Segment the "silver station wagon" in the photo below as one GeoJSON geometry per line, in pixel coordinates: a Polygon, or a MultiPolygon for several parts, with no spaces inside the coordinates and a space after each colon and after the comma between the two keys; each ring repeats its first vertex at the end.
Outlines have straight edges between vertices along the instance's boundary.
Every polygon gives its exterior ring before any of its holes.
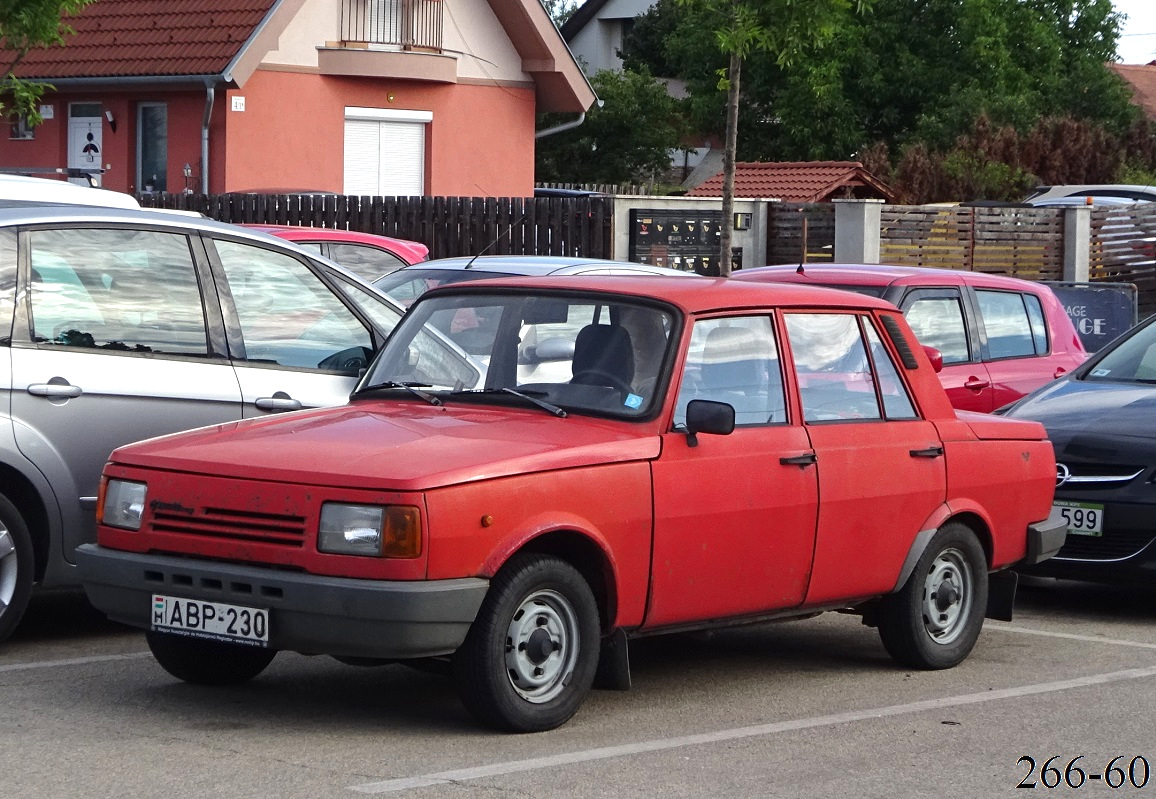
{"type": "Polygon", "coordinates": [[[101,470],[113,448],[143,438],[280,411],[344,403],[363,369],[402,315],[402,308],[342,268],[273,237],[201,218],[160,212],[53,205],[7,205],[0,207],[0,641],[10,634],[26,608],[33,584],[55,586],[76,584],[72,553],[80,543],[95,540],[94,512],[101,470]]]}

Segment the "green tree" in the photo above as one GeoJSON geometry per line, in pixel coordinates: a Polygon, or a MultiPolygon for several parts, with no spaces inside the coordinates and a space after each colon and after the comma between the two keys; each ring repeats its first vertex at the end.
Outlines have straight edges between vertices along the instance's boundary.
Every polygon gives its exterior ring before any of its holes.
{"type": "Polygon", "coordinates": [[[670,168],[670,151],[679,147],[682,130],[677,101],[670,97],[664,85],[647,72],[602,70],[591,77],[591,83],[603,104],[590,110],[584,123],[578,127],[538,140],[536,147],[536,176],[539,181],[615,183],[646,182],[670,168]]]}
{"type": "MultiPolygon", "coordinates": [[[[726,59],[725,69],[719,71],[718,89],[726,93],[722,214],[724,222],[732,218],[742,72],[744,62],[754,52],[765,53],[778,69],[787,69],[831,38],[853,8],[860,11],[869,5],[869,0],[736,0],[678,0],[678,6],[704,22],[705,28],[713,34],[716,46],[726,59]]],[[[732,226],[726,223],[722,227],[720,258],[720,274],[730,276],[732,226]]]]}
{"type": "Polygon", "coordinates": [[[0,49],[8,59],[0,80],[0,109],[10,118],[22,118],[34,125],[42,121],[38,109],[38,102],[49,85],[17,78],[14,71],[32,48],[63,44],[66,36],[73,31],[62,21],[64,16],[76,14],[93,0],[0,0],[0,49]]]}
{"type": "Polygon", "coordinates": [[[574,13],[580,4],[577,0],[541,0],[543,6],[557,27],[561,27],[574,13]]]}

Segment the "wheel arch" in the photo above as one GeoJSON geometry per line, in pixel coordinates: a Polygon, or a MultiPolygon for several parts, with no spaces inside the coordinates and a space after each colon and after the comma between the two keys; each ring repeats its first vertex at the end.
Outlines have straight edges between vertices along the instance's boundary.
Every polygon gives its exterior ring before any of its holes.
{"type": "Polygon", "coordinates": [[[605,545],[592,536],[579,530],[562,527],[539,533],[509,551],[493,569],[494,573],[515,555],[524,552],[554,556],[568,563],[576,569],[588,583],[598,605],[602,630],[612,630],[617,615],[618,597],[616,571],[613,559],[605,545]]]}
{"type": "Polygon", "coordinates": [[[35,568],[34,580],[39,583],[43,578],[46,570],[51,549],[50,527],[47,509],[41,495],[29,479],[21,472],[8,464],[0,462],[0,492],[17,508],[27,525],[33,548],[35,568]]]}

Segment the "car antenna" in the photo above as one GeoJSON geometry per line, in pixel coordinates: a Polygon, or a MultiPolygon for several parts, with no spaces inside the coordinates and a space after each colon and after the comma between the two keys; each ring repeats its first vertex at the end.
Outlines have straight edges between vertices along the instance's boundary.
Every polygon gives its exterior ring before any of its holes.
{"type": "Polygon", "coordinates": [[[471,258],[469,262],[463,268],[468,270],[472,267],[477,258],[484,254],[497,244],[503,237],[512,233],[512,229],[515,225],[519,225],[527,218],[528,214],[524,213],[519,219],[511,223],[506,230],[501,233],[485,247],[471,258]]]}
{"type": "Polygon", "coordinates": [[[800,263],[796,270],[796,273],[800,275],[805,275],[804,264],[800,263]]]}

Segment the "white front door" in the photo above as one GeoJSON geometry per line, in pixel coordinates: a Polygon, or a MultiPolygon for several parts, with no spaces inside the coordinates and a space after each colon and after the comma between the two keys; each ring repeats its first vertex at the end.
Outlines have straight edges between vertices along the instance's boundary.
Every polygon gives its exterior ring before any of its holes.
{"type": "MultiPolygon", "coordinates": [[[[103,166],[101,107],[99,103],[77,103],[70,106],[69,115],[68,168],[99,169],[103,166]]],[[[70,182],[86,186],[91,184],[84,178],[71,178],[70,182]]],[[[98,173],[96,180],[99,185],[100,179],[98,173]]]]}

